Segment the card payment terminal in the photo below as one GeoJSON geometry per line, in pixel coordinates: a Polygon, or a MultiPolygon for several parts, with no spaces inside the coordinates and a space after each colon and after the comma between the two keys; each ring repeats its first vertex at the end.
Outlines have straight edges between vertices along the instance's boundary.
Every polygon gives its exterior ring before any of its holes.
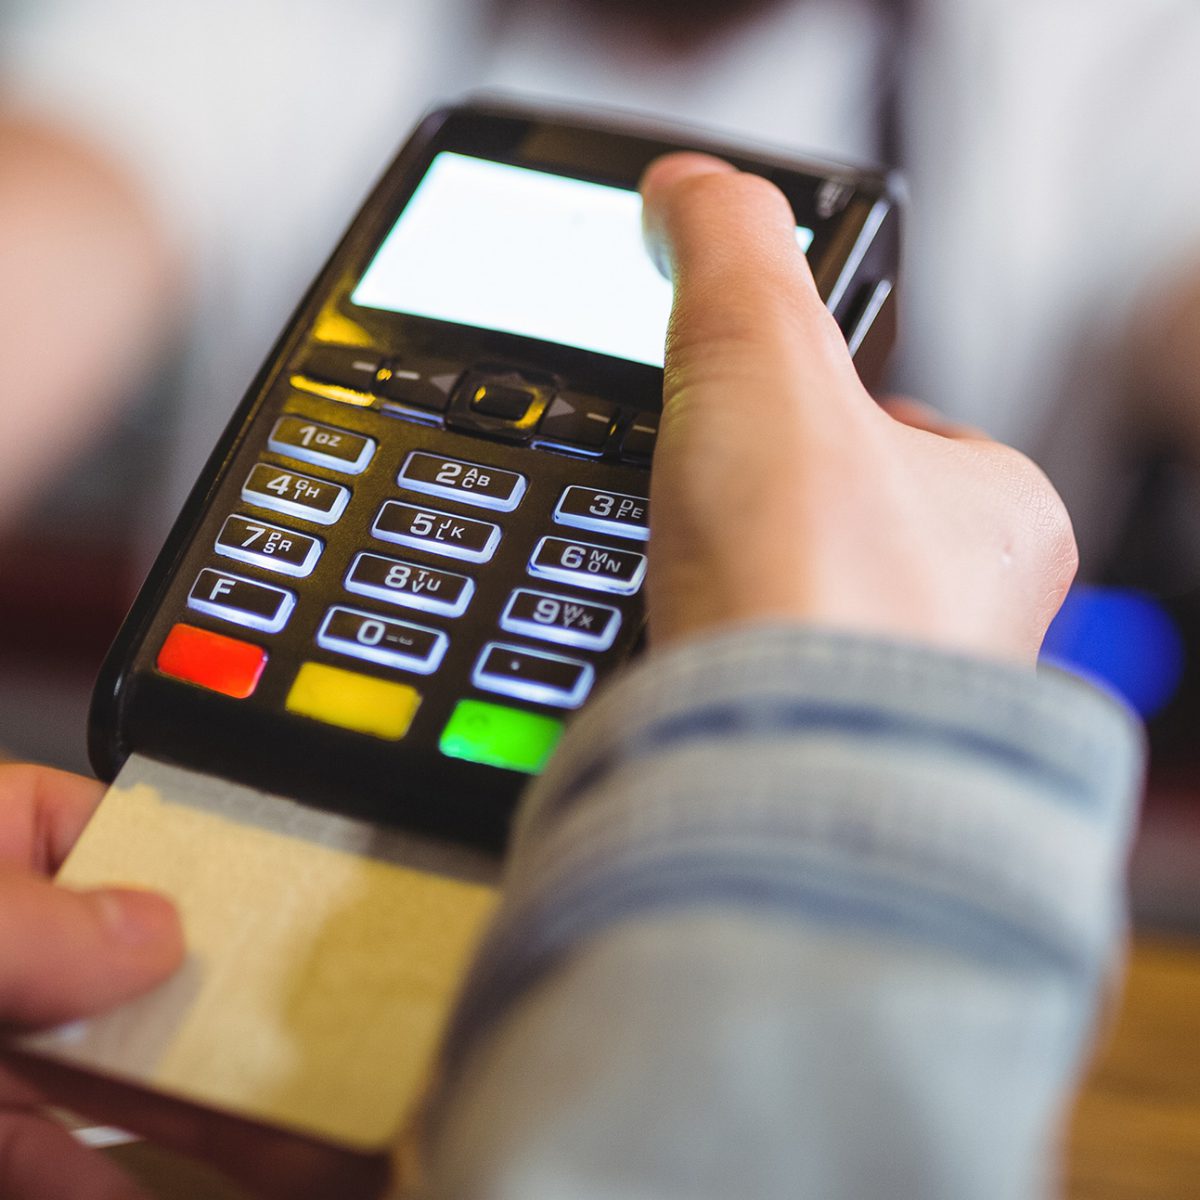
{"type": "Polygon", "coordinates": [[[107,659],[93,701],[89,743],[96,772],[110,780],[132,752],[370,819],[498,846],[520,786],[543,766],[569,716],[640,643],[648,532],[648,480],[661,406],[663,344],[672,291],[641,245],[637,179],[650,160],[672,149],[706,149],[776,182],[794,205],[799,242],[868,382],[878,375],[891,335],[899,219],[895,181],[885,173],[750,153],[680,132],[560,115],[485,100],[428,116],[381,180],[292,319],[209,460],[107,659]]]}

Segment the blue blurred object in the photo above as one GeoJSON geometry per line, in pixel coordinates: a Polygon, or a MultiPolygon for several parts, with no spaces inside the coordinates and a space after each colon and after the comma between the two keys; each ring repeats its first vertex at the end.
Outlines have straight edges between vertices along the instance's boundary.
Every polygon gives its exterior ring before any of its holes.
{"type": "Polygon", "coordinates": [[[1186,655],[1183,638],[1173,618],[1160,603],[1143,593],[1127,589],[1075,585],[1049,629],[1042,648],[1041,661],[1064,669],[1114,690],[1146,720],[1162,710],[1177,693],[1184,671],[1186,655]]]}

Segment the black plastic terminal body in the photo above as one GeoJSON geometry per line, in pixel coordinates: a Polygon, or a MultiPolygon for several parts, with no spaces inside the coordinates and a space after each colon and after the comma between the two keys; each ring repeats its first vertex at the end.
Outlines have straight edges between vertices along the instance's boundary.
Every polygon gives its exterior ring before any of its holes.
{"type": "Polygon", "coordinates": [[[90,714],[89,749],[97,774],[110,780],[133,752],[354,815],[494,847],[502,845],[525,772],[446,755],[437,740],[457,702],[472,698],[562,720],[571,710],[560,697],[609,674],[639,648],[644,630],[639,584],[646,550],[644,501],[661,403],[662,370],[533,339],[355,306],[350,294],[436,154],[444,150],[631,189],[651,160],[675,148],[713,152],[778,184],[813,237],[808,256],[821,294],[841,325],[867,385],[877,384],[893,334],[900,213],[899,181],[888,172],[807,161],[718,143],[686,131],[484,100],[437,111],[425,119],[379,182],[290,321],[214,449],[120,631],[98,678],[90,714]],[[392,741],[288,711],[289,690],[304,661],[414,685],[421,698],[408,733],[392,741]],[[179,622],[244,640],[264,649],[266,665],[252,695],[238,698],[172,676],[157,666],[163,642],[179,622]],[[471,580],[469,605],[459,614],[399,606],[414,599],[400,590],[373,605],[347,583],[363,554],[471,580]],[[376,611],[371,637],[419,624],[416,640],[444,655],[433,673],[408,673],[385,661],[349,660],[317,639],[335,614],[346,628],[359,628],[376,611]],[[231,624],[222,606],[238,587],[215,571],[261,586],[240,593],[266,612],[272,588],[292,596],[283,628],[268,631],[231,624]],[[423,487],[413,454],[473,467],[476,489],[423,487]],[[579,496],[610,495],[627,517],[589,524],[579,496]],[[228,557],[253,524],[279,549],[228,557]],[[579,573],[554,578],[552,561],[565,540],[579,573]],[[529,695],[516,701],[497,690],[529,675],[529,695]],[[561,613],[573,603],[589,629],[565,628],[561,613]],[[259,507],[255,485],[295,507],[259,507]],[[542,618],[561,644],[528,636],[542,618]],[[217,598],[208,612],[194,606],[197,586],[217,598]],[[502,491],[512,477],[523,481],[515,505],[502,491]],[[513,644],[507,661],[493,647],[513,644]]]}

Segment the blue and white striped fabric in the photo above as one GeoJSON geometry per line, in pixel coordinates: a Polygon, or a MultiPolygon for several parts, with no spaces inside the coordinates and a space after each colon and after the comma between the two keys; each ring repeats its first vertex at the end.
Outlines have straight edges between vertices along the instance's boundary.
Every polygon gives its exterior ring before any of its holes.
{"type": "Polygon", "coordinates": [[[463,996],[447,1044],[442,1088],[431,1114],[429,1195],[537,1200],[683,1200],[777,1197],[1027,1200],[1053,1191],[1055,1123],[1079,1070],[1103,987],[1119,957],[1124,925],[1122,873],[1142,764],[1137,724],[1112,701],[1065,677],[850,636],[781,627],[736,631],[647,658],[582,713],[524,804],[507,875],[505,899],[463,996]]]}

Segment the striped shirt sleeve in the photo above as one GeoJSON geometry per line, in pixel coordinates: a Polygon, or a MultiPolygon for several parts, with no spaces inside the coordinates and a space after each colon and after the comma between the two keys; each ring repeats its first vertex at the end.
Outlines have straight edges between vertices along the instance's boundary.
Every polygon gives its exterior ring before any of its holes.
{"type": "Polygon", "coordinates": [[[1079,1069],[1102,990],[1118,957],[1124,925],[1122,873],[1142,764],[1138,728],[1121,706],[1076,681],[910,646],[789,627],[737,630],[648,657],[581,714],[521,810],[501,908],[456,1011],[429,1128],[430,1195],[520,1197],[818,1197],[1025,1198],[1045,1193],[1052,1179],[1054,1125],[1079,1069]]]}

